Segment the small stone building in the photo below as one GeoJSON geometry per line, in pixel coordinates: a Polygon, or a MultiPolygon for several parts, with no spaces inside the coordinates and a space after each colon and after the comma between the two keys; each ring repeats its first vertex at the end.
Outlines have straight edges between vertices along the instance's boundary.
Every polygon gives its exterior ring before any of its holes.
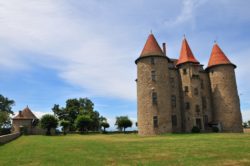
{"type": "Polygon", "coordinates": [[[141,135],[152,135],[170,132],[190,132],[194,126],[198,127],[202,132],[210,132],[212,126],[217,126],[221,132],[243,132],[239,98],[235,76],[235,71],[236,65],[231,62],[220,48],[217,43],[214,44],[209,61],[208,66],[204,69],[202,64],[196,59],[192,52],[186,39],[183,39],[179,57],[179,59],[175,59],[169,58],[166,54],[166,48],[163,42],[163,49],[158,44],[153,34],[150,34],[140,55],[135,62],[137,66],[137,101],[138,133],[141,135]]]}
{"type": "Polygon", "coordinates": [[[28,105],[23,111],[19,111],[18,115],[13,118],[12,121],[13,121],[12,124],[13,124],[12,127],[13,132],[20,132],[20,128],[24,128],[26,130],[27,134],[35,134],[37,133],[39,129],[36,127],[38,120],[38,119],[32,112],[29,108],[28,105]]]}

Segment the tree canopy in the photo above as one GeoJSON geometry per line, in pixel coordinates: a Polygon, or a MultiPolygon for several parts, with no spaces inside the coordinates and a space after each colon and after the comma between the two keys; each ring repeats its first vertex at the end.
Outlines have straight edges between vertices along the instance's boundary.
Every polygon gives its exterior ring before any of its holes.
{"type": "Polygon", "coordinates": [[[51,130],[52,128],[56,128],[58,124],[58,121],[56,117],[52,115],[48,114],[44,114],[46,115],[43,115],[40,121],[41,127],[45,129],[47,129],[47,133],[45,134],[50,135],[51,135],[51,130]]]}
{"type": "Polygon", "coordinates": [[[3,128],[10,127],[11,123],[10,115],[13,115],[14,114],[12,110],[12,105],[13,107],[15,103],[14,100],[9,99],[0,94],[0,128],[3,128]]]}
{"type": "Polygon", "coordinates": [[[59,120],[66,120],[70,122],[70,130],[73,131],[75,130],[75,122],[78,116],[83,115],[89,116],[89,117],[91,120],[91,124],[88,125],[88,130],[97,131],[100,129],[100,116],[99,112],[94,110],[94,104],[90,99],[86,98],[81,98],[77,99],[75,98],[73,99],[68,99],[66,102],[66,107],[59,107],[61,106],[57,104],[56,103],[52,109],[54,113],[59,120]]]}
{"type": "Polygon", "coordinates": [[[124,129],[123,130],[125,133],[125,129],[129,127],[132,127],[132,123],[133,125],[132,121],[127,117],[129,116],[119,116],[121,117],[116,117],[116,121],[115,125],[117,125],[117,128],[120,130],[124,129]]]}
{"type": "Polygon", "coordinates": [[[80,132],[88,131],[88,129],[90,126],[92,122],[92,118],[91,120],[90,116],[86,115],[79,115],[76,119],[76,123],[75,121],[77,129],[79,129],[80,132]]]}

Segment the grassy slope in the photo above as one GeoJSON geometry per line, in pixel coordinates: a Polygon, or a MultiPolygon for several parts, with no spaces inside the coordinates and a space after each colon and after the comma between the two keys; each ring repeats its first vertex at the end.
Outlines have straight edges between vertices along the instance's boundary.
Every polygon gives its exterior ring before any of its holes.
{"type": "Polygon", "coordinates": [[[56,136],[49,137],[47,136],[23,136],[14,141],[4,145],[0,146],[0,165],[2,166],[6,165],[10,166],[21,165],[29,166],[44,165],[52,166],[56,165],[60,166],[67,165],[149,165],[221,165],[250,165],[250,133],[246,134],[173,134],[151,137],[143,137],[133,134],[125,135],[121,134],[111,135],[78,135],[56,136]]]}

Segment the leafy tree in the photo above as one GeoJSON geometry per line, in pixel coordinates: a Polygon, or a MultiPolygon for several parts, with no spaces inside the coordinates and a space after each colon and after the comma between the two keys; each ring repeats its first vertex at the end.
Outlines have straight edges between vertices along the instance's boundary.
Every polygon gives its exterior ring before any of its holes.
{"type": "Polygon", "coordinates": [[[74,123],[76,119],[79,115],[88,115],[91,119],[91,123],[88,127],[88,129],[96,131],[99,130],[100,126],[100,124],[99,120],[100,116],[98,111],[94,111],[94,104],[90,99],[86,98],[81,98],[77,99],[68,99],[66,102],[66,107],[61,107],[58,105],[56,103],[52,109],[54,113],[58,118],[60,120],[66,120],[70,122],[70,130],[73,131],[74,129],[74,123]]]}
{"type": "Polygon", "coordinates": [[[101,125],[102,128],[103,126],[104,132],[106,132],[105,129],[110,127],[109,123],[105,122],[102,122],[101,125]]]}
{"type": "Polygon", "coordinates": [[[47,129],[46,135],[51,135],[51,130],[52,128],[56,128],[58,124],[58,121],[56,117],[52,115],[48,114],[44,115],[43,115],[40,122],[41,123],[41,127],[45,129],[47,129]]]}
{"type": "Polygon", "coordinates": [[[3,128],[5,128],[10,127],[11,123],[10,115],[13,115],[14,114],[12,110],[12,105],[13,107],[15,103],[14,100],[11,100],[6,97],[5,97],[0,94],[0,129],[3,128]]]}
{"type": "Polygon", "coordinates": [[[247,122],[243,122],[243,128],[247,128],[248,127],[248,123],[247,122]]]}
{"type": "Polygon", "coordinates": [[[250,119],[248,122],[248,126],[250,127],[250,119]]]}
{"type": "Polygon", "coordinates": [[[66,120],[62,120],[60,123],[60,126],[62,126],[62,129],[65,136],[67,133],[67,131],[70,125],[70,122],[66,120]]]}
{"type": "Polygon", "coordinates": [[[79,115],[76,119],[76,123],[75,121],[77,129],[82,133],[85,131],[88,131],[88,129],[91,123],[92,123],[92,118],[91,120],[90,116],[86,115],[79,115]]]}
{"type": "Polygon", "coordinates": [[[125,129],[129,127],[132,127],[132,123],[133,125],[132,121],[127,117],[129,116],[119,116],[121,117],[116,117],[116,121],[115,125],[117,125],[117,128],[120,130],[124,129],[123,130],[125,134],[125,129]]]}

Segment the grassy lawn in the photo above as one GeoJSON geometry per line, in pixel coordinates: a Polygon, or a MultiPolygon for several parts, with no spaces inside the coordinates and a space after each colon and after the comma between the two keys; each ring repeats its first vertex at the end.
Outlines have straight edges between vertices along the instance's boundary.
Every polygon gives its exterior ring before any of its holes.
{"type": "Polygon", "coordinates": [[[141,137],[135,134],[121,134],[103,135],[99,134],[95,135],[78,135],[56,136],[23,136],[7,144],[0,146],[0,166],[19,166],[23,165],[28,166],[46,165],[51,166],[87,165],[85,166],[100,165],[186,165],[246,165],[250,166],[250,133],[246,133],[244,134],[172,134],[150,137],[141,137]]]}

